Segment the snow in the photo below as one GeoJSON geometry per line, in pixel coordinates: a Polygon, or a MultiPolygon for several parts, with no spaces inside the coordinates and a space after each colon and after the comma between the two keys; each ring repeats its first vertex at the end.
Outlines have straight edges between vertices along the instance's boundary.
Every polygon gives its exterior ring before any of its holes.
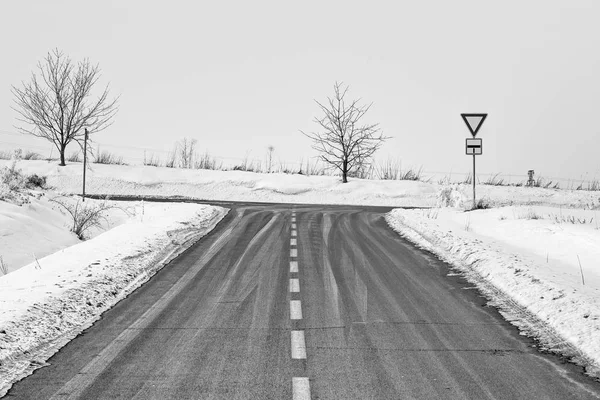
{"type": "MultiPolygon", "coordinates": [[[[199,170],[144,166],[122,166],[98,164],[92,164],[86,176],[86,193],[103,195],[168,196],[172,197],[179,196],[196,199],[209,200],[266,202],[365,205],[403,207],[435,206],[438,201],[438,192],[444,185],[414,181],[381,181],[350,178],[348,183],[343,184],[338,176],[310,176],[295,174],[274,173],[270,174],[239,171],[199,170]]],[[[495,206],[506,205],[531,204],[571,207],[596,207],[600,205],[600,192],[575,191],[552,189],[477,185],[477,196],[491,200],[495,206]]],[[[48,176],[48,184],[65,193],[82,193],[82,163],[72,163],[60,168],[55,162],[39,161],[19,161],[19,167],[26,173],[48,176]]],[[[463,196],[470,196],[471,186],[459,185],[463,196]]],[[[0,160],[0,168],[10,162],[0,160]]]]}
{"type": "Polygon", "coordinates": [[[600,256],[600,231],[595,223],[597,210],[576,210],[542,206],[506,206],[492,209],[469,211],[453,208],[443,208],[424,210],[395,209],[386,216],[389,225],[403,236],[453,265],[484,292],[508,319],[528,334],[537,338],[545,349],[572,357],[574,361],[586,366],[589,375],[598,376],[600,372],[600,256]],[[582,223],[565,222],[572,215],[582,223]],[[536,215],[541,219],[527,219],[536,215]]]}
{"type": "MultiPolygon", "coordinates": [[[[42,192],[36,196],[32,196],[27,204],[20,206],[6,202],[0,202],[0,256],[9,273],[37,259],[42,258],[66,247],[76,244],[80,241],[74,233],[70,232],[72,221],[65,211],[60,209],[58,205],[50,201],[50,197],[55,197],[42,192]]],[[[92,238],[103,232],[127,221],[127,213],[117,209],[107,211],[107,223],[100,228],[92,228],[85,237],[92,238]]],[[[87,203],[96,204],[100,202],[88,199],[87,203]]],[[[71,204],[77,202],[72,199],[64,199],[71,204]]],[[[120,207],[120,203],[111,202],[120,207]]]]}
{"type": "MultiPolygon", "coordinates": [[[[544,348],[564,354],[586,367],[590,375],[600,375],[600,242],[597,215],[600,205],[599,192],[477,185],[477,194],[493,208],[464,212],[470,205],[471,186],[405,181],[375,181],[352,179],[344,185],[338,177],[255,173],[240,171],[187,170],[142,166],[92,165],[87,174],[86,194],[186,198],[206,200],[427,207],[423,209],[395,209],[385,216],[389,225],[403,236],[453,265],[482,291],[501,312],[525,334],[536,337],[544,348]]],[[[46,176],[51,190],[36,193],[22,206],[0,201],[0,254],[11,272],[0,278],[0,394],[11,382],[43,364],[50,355],[97,319],[99,315],[137,287],[190,244],[210,231],[227,212],[222,208],[188,203],[118,202],[129,214],[115,210],[109,216],[109,224],[90,233],[90,240],[81,243],[68,229],[69,219],[49,199],[59,193],[81,193],[82,165],[76,162],[63,167],[44,161],[20,161],[17,166],[25,173],[46,176]]],[[[0,160],[0,168],[10,162],[0,160]]]]}
{"type": "MultiPolygon", "coordinates": [[[[226,213],[226,209],[206,205],[169,203],[119,202],[131,215],[126,218],[114,214],[110,219],[109,230],[95,232],[93,239],[81,242],[63,227],[60,212],[53,210],[45,199],[34,199],[20,207],[0,201],[0,214],[3,230],[11,234],[2,236],[0,251],[13,263],[26,258],[9,255],[23,247],[31,251],[37,242],[44,251],[38,251],[38,259],[0,277],[0,395],[4,394],[11,383],[43,364],[53,353],[91,324],[104,312],[146,281],[158,270],[194,242],[209,232],[226,213]],[[50,252],[54,249],[60,250],[44,257],[41,253],[50,252]]],[[[92,204],[99,201],[85,200],[92,204]]]]}

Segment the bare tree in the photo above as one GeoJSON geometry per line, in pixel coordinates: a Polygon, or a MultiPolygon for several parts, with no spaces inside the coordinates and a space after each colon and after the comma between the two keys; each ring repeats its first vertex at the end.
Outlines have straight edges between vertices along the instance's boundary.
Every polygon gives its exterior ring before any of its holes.
{"type": "Polygon", "coordinates": [[[91,92],[100,77],[100,70],[98,65],[91,65],[90,61],[86,59],[76,65],[59,50],[55,49],[47,54],[45,59],[38,63],[39,75],[32,73],[30,82],[22,82],[22,88],[12,87],[16,107],[12,107],[20,116],[19,120],[29,127],[16,127],[20,132],[42,138],[54,143],[60,154],[60,165],[65,166],[65,150],[68,144],[75,140],[83,149],[82,144],[85,136],[84,129],[87,127],[90,134],[99,132],[111,125],[114,116],[118,110],[117,99],[109,100],[108,84],[97,99],[91,99],[91,92]]]}
{"type": "Polygon", "coordinates": [[[313,140],[312,148],[318,151],[322,160],[332,168],[338,168],[342,174],[342,182],[347,184],[347,177],[359,168],[367,168],[370,164],[371,157],[388,137],[384,137],[380,132],[379,124],[363,124],[361,120],[372,105],[364,106],[359,105],[360,99],[347,102],[345,99],[349,86],[342,90],[341,83],[336,82],[334,86],[334,97],[329,99],[325,105],[315,100],[325,116],[315,118],[314,122],[318,124],[321,132],[307,134],[301,130],[301,133],[313,140]]]}
{"type": "Polygon", "coordinates": [[[195,146],[198,140],[194,139],[183,138],[178,144],[177,147],[179,151],[180,165],[181,168],[193,168],[193,158],[195,151],[195,146]]]}
{"type": "Polygon", "coordinates": [[[272,169],[272,159],[274,150],[274,146],[270,145],[267,148],[267,166],[266,164],[267,169],[267,173],[271,173],[272,169]]]}

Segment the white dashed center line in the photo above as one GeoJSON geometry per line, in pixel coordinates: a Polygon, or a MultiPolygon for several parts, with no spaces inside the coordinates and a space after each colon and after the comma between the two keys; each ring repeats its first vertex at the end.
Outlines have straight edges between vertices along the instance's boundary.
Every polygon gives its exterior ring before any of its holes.
{"type": "Polygon", "coordinates": [[[302,315],[301,302],[300,300],[291,300],[290,303],[290,319],[295,320],[300,320],[302,319],[302,315]]]}
{"type": "Polygon", "coordinates": [[[304,331],[291,331],[291,351],[293,359],[306,359],[306,348],[305,344],[304,331]]]}
{"type": "Polygon", "coordinates": [[[290,279],[290,292],[296,293],[300,291],[299,279],[290,279]]]}
{"type": "MultiPolygon", "coordinates": [[[[304,330],[291,330],[291,353],[292,359],[307,359],[304,330]]],[[[310,400],[311,398],[309,377],[292,377],[292,386],[293,400],[310,400]]],[[[297,230],[295,210],[292,213],[291,223],[290,257],[294,258],[298,258],[297,243],[297,230]]],[[[301,300],[290,300],[290,320],[303,320],[301,300]]],[[[292,278],[289,285],[291,293],[300,293],[300,284],[298,278],[292,278]]],[[[290,261],[290,273],[299,273],[298,260],[290,261]]]]}
{"type": "Polygon", "coordinates": [[[310,400],[310,388],[309,379],[305,377],[293,377],[292,380],[293,396],[293,400],[310,400]]]}

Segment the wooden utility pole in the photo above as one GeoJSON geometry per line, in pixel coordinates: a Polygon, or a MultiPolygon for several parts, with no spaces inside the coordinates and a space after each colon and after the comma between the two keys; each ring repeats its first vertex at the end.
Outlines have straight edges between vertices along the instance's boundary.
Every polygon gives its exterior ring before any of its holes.
{"type": "Polygon", "coordinates": [[[83,185],[82,200],[84,203],[85,199],[85,193],[86,173],[87,152],[87,151],[88,129],[86,128],[85,127],[84,147],[84,151],[83,172],[83,185]]]}

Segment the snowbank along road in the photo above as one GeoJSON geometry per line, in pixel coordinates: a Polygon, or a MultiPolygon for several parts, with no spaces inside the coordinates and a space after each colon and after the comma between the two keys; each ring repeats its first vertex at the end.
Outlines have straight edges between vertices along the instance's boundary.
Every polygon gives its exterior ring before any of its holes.
{"type": "Polygon", "coordinates": [[[347,206],[236,205],[212,232],[163,269],[50,359],[49,364],[13,386],[7,398],[29,399],[455,399],[600,399],[600,384],[583,375],[580,368],[562,362],[558,357],[538,353],[533,342],[522,336],[462,278],[449,273],[448,266],[406,242],[388,227],[383,216],[390,209],[347,206]]]}

